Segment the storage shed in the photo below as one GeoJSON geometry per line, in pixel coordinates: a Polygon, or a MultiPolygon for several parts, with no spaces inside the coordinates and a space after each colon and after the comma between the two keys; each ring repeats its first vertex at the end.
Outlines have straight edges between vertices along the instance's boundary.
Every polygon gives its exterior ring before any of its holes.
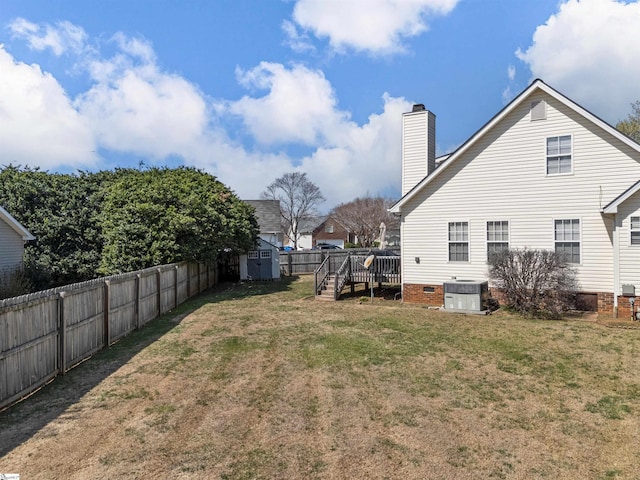
{"type": "Polygon", "coordinates": [[[240,256],[240,279],[257,281],[262,280],[272,280],[280,278],[280,274],[279,251],[278,247],[260,238],[256,249],[250,251],[246,254],[240,256]]]}

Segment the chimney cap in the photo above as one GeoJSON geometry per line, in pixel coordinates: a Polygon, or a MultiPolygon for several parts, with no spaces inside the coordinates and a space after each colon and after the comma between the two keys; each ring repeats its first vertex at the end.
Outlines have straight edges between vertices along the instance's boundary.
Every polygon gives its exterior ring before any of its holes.
{"type": "Polygon", "coordinates": [[[426,109],[424,104],[414,104],[412,110],[412,112],[425,111],[426,109]]]}

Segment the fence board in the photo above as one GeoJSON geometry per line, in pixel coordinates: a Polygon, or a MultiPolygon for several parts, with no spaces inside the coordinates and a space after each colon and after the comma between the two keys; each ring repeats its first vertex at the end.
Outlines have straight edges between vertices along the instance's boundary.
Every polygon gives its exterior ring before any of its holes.
{"type": "Polygon", "coordinates": [[[63,313],[65,350],[64,355],[64,369],[68,370],[104,346],[105,290],[103,284],[95,284],[82,289],[63,293],[63,313]]]}
{"type": "Polygon", "coordinates": [[[157,270],[148,270],[140,273],[139,282],[139,326],[142,326],[159,315],[158,289],[157,270]]]}
{"type": "Polygon", "coordinates": [[[110,344],[125,336],[135,329],[137,325],[137,276],[129,276],[119,279],[108,281],[109,289],[109,310],[108,314],[109,328],[109,334],[108,343],[110,344]]]}
{"type": "Polygon", "coordinates": [[[176,270],[172,266],[171,268],[166,268],[160,269],[160,294],[161,298],[160,303],[160,313],[165,313],[176,307],[176,270]]]}
{"type": "Polygon", "coordinates": [[[177,265],[178,283],[177,288],[178,304],[183,303],[189,296],[189,267],[187,263],[182,263],[177,265]]]}

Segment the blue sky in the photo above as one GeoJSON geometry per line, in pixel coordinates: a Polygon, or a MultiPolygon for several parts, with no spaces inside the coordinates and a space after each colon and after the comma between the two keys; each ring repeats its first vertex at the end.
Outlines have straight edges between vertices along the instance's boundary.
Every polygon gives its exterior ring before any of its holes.
{"type": "Polygon", "coordinates": [[[420,102],[437,115],[437,153],[453,151],[535,78],[540,78],[613,125],[628,115],[631,103],[640,99],[640,3],[610,0],[317,0],[118,0],[100,1],[0,0],[0,163],[37,166],[50,171],[98,170],[141,165],[194,166],[212,173],[245,199],[255,198],[278,176],[294,170],[306,172],[327,198],[323,210],[365,194],[399,196],[401,114],[420,102]]]}

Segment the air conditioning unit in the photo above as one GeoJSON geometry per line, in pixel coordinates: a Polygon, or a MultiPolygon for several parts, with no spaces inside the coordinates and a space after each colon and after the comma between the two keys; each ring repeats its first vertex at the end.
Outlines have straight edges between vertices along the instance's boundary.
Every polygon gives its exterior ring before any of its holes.
{"type": "Polygon", "coordinates": [[[450,310],[474,312],[484,312],[487,308],[487,301],[489,297],[488,281],[459,280],[445,282],[443,286],[444,291],[445,309],[450,310]]]}

